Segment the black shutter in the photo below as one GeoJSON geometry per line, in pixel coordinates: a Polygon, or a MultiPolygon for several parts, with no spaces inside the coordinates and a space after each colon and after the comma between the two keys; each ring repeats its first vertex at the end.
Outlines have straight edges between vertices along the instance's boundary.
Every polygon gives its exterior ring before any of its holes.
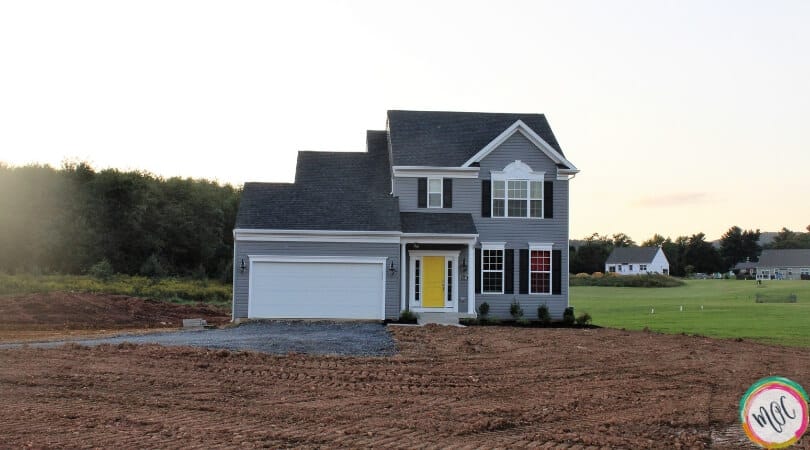
{"type": "Polygon", "coordinates": [[[544,218],[553,218],[553,181],[544,181],[544,218]]]}
{"type": "Polygon", "coordinates": [[[443,208],[452,208],[452,178],[443,178],[443,208]]]}
{"type": "Polygon", "coordinates": [[[529,294],[529,249],[520,249],[519,254],[519,294],[529,294]]]}
{"type": "Polygon", "coordinates": [[[505,249],[504,274],[504,294],[514,294],[514,249],[505,249]]]}
{"type": "Polygon", "coordinates": [[[417,196],[418,194],[417,207],[420,208],[427,208],[427,178],[418,178],[418,183],[417,196]]]}
{"type": "Polygon", "coordinates": [[[481,249],[477,248],[475,250],[475,292],[480,295],[481,292],[481,249]]]}
{"type": "Polygon", "coordinates": [[[552,250],[552,294],[557,295],[561,294],[562,275],[561,258],[561,250],[552,250]]]}
{"type": "Polygon", "coordinates": [[[491,180],[481,180],[481,217],[491,217],[491,180]]]}

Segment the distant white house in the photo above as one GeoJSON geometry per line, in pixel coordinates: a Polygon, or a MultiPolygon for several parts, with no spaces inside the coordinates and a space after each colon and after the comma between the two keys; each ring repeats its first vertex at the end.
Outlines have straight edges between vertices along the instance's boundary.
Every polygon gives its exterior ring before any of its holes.
{"type": "Polygon", "coordinates": [[[797,280],[800,279],[810,279],[810,249],[766,249],[761,253],[756,269],[756,275],[757,279],[797,280]]]}
{"type": "Polygon", "coordinates": [[[633,275],[655,273],[668,275],[670,266],[668,261],[663,251],[660,247],[616,247],[612,252],[608,258],[605,265],[605,272],[615,273],[621,275],[633,275]]]}

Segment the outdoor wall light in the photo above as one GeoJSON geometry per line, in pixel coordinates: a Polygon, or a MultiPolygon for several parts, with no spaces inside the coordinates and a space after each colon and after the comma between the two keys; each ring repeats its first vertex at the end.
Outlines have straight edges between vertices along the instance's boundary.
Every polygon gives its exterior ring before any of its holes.
{"type": "Polygon", "coordinates": [[[462,258],[460,264],[460,268],[462,279],[466,280],[467,278],[468,273],[467,271],[468,267],[467,266],[466,259],[462,258]]]}
{"type": "Polygon", "coordinates": [[[241,259],[240,268],[240,272],[243,273],[245,272],[246,268],[246,266],[244,258],[241,259]]]}
{"type": "Polygon", "coordinates": [[[393,258],[390,262],[389,267],[388,269],[392,276],[396,274],[397,270],[397,268],[395,264],[393,258]]]}

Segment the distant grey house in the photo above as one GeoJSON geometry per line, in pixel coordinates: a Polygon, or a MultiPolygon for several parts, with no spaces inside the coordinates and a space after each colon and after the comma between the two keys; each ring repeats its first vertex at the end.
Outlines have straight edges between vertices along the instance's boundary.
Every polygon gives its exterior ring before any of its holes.
{"type": "Polygon", "coordinates": [[[761,253],[756,269],[756,275],[757,279],[797,280],[800,279],[810,279],[810,249],[766,249],[761,253]]]}
{"type": "Polygon", "coordinates": [[[733,267],[732,271],[735,273],[747,278],[756,276],[756,270],[758,263],[747,260],[738,263],[733,267]]]}
{"type": "Polygon", "coordinates": [[[568,303],[569,181],[579,170],[566,159],[544,115],[536,114],[388,111],[387,130],[367,131],[367,151],[355,153],[299,151],[295,183],[245,183],[234,232],[233,320],[253,318],[395,319],[402,310],[474,315],[482,302],[488,302],[492,316],[508,317],[510,302],[519,300],[527,312],[546,303],[554,317],[560,318],[568,303]]]}
{"type": "Polygon", "coordinates": [[[611,253],[606,261],[605,268],[606,273],[615,273],[619,275],[634,275],[651,273],[655,273],[669,275],[669,263],[663,251],[660,247],[616,247],[611,253]]]}

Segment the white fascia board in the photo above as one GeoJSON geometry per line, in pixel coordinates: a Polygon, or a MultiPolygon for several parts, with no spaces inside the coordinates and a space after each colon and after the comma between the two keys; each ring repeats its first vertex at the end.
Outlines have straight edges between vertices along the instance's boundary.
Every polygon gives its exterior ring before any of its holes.
{"type": "Polygon", "coordinates": [[[462,165],[462,167],[470,167],[473,163],[478,162],[502,144],[515,133],[519,132],[556,163],[565,165],[569,170],[578,172],[577,168],[522,121],[522,120],[518,120],[505,130],[477,153],[462,165]]]}
{"type": "Polygon", "coordinates": [[[579,170],[564,169],[558,168],[557,171],[557,180],[562,181],[567,181],[573,178],[575,175],[579,173],[579,170]]]}
{"type": "Polygon", "coordinates": [[[233,233],[235,241],[261,241],[265,242],[282,241],[321,242],[343,242],[366,243],[386,243],[399,244],[402,232],[394,231],[355,231],[333,230],[291,230],[245,229],[235,229],[233,233]]]}
{"type": "Polygon", "coordinates": [[[371,264],[384,264],[388,261],[386,257],[371,257],[349,256],[308,256],[286,255],[248,255],[250,262],[281,262],[304,263],[338,263],[371,264]]]}
{"type": "Polygon", "coordinates": [[[400,242],[402,244],[417,243],[428,244],[426,243],[445,244],[455,244],[474,245],[478,237],[478,234],[461,234],[441,235],[421,233],[403,233],[400,242]]]}
{"type": "Polygon", "coordinates": [[[530,242],[529,244],[529,248],[532,249],[550,249],[552,248],[554,244],[552,243],[536,243],[530,242]]]}
{"type": "Polygon", "coordinates": [[[479,171],[479,167],[450,167],[428,166],[393,166],[392,172],[395,177],[435,177],[458,178],[478,178],[479,171]]]}

